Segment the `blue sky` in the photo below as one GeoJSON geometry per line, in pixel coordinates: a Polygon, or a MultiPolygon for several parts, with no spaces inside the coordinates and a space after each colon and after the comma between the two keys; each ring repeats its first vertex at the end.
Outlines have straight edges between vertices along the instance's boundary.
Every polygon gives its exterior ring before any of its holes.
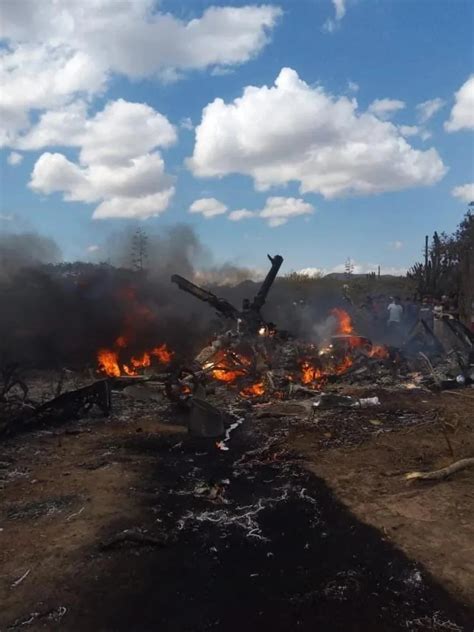
{"type": "Polygon", "coordinates": [[[218,260],[262,267],[266,251],[284,255],[286,269],[337,269],[350,256],[362,272],[380,264],[386,272],[408,267],[419,257],[425,233],[454,230],[465,212],[473,188],[474,70],[473,34],[474,6],[471,1],[288,0],[264,6],[243,2],[192,2],[137,0],[130,4],[100,0],[101,9],[81,13],[74,1],[66,3],[61,19],[50,3],[6,0],[3,4],[3,87],[6,128],[0,158],[1,180],[0,231],[36,230],[57,240],[66,259],[101,257],[108,234],[138,223],[151,232],[179,222],[190,223],[218,260]],[[231,222],[231,212],[246,209],[248,217],[231,222]],[[94,125],[96,115],[108,111],[102,126],[94,125]],[[292,70],[275,87],[275,81],[285,67],[292,70]],[[203,119],[203,108],[221,98],[223,107],[209,106],[203,119]],[[172,23],[161,22],[166,13],[173,15],[172,23]],[[146,104],[150,109],[135,109],[129,104],[146,104]],[[255,86],[256,94],[244,93],[247,86],[255,86]],[[124,121],[137,132],[123,131],[124,121]],[[63,122],[75,112],[74,124],[63,122]],[[192,37],[188,25],[196,19],[192,37]]]}

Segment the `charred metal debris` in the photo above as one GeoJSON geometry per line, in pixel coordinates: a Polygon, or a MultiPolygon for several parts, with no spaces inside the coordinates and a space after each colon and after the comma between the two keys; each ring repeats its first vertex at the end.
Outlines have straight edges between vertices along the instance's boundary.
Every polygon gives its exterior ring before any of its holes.
{"type": "MultiPolygon", "coordinates": [[[[400,346],[375,344],[368,338],[358,334],[354,325],[357,315],[338,307],[332,309],[328,317],[328,335],[316,342],[296,338],[264,318],[262,310],[283,262],[283,256],[269,256],[270,269],[254,297],[244,299],[240,308],[179,275],[173,275],[170,280],[184,291],[213,308],[220,318],[222,328],[193,359],[177,367],[173,360],[173,352],[163,344],[131,360],[129,365],[120,365],[114,352],[102,349],[98,355],[101,360],[97,371],[74,381],[65,369],[61,371],[50,397],[36,397],[31,393],[21,367],[11,363],[3,367],[0,388],[0,434],[8,435],[40,426],[46,422],[58,423],[83,416],[93,409],[107,417],[112,411],[112,393],[120,391],[139,401],[169,401],[179,414],[185,414],[190,435],[217,438],[217,446],[225,450],[232,430],[239,426],[253,407],[260,414],[273,410],[276,416],[299,415],[311,420],[320,409],[337,407],[354,408],[380,405],[377,397],[359,399],[337,396],[339,386],[359,385],[371,388],[412,389],[427,388],[434,390],[466,387],[474,382],[474,335],[459,322],[452,319],[445,321],[443,341],[424,320],[417,321],[400,346]],[[156,357],[161,370],[158,374],[150,361],[156,357]]],[[[126,343],[121,336],[117,341],[117,349],[126,343]]]]}

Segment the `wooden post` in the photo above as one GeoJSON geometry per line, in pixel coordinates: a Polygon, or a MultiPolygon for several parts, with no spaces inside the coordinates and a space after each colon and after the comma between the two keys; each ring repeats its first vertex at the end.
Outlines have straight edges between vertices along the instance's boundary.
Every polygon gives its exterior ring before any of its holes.
{"type": "Polygon", "coordinates": [[[424,271],[425,279],[425,293],[427,292],[429,280],[428,275],[428,268],[429,246],[429,237],[427,234],[425,237],[425,254],[424,252],[425,258],[425,267],[424,271]]]}

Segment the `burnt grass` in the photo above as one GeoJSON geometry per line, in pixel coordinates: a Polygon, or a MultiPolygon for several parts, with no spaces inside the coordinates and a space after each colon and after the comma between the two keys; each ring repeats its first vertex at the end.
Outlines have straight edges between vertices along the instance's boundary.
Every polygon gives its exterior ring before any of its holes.
{"type": "Polygon", "coordinates": [[[79,597],[80,609],[69,612],[63,624],[70,630],[155,630],[175,632],[214,630],[238,631],[268,630],[277,631],[308,630],[351,632],[414,630],[472,630],[473,614],[446,592],[426,571],[389,543],[379,531],[358,521],[338,500],[322,480],[304,470],[294,456],[271,448],[252,453],[268,439],[271,423],[247,421],[231,435],[228,452],[218,451],[212,442],[187,438],[139,433],[119,448],[128,454],[156,454],[156,462],[147,480],[132,492],[143,505],[143,525],[120,524],[121,529],[132,526],[163,540],[163,546],[125,546],[107,553],[94,553],[94,571],[79,597]],[[232,519],[258,507],[262,507],[251,526],[232,524],[232,519]],[[202,520],[203,512],[211,512],[214,520],[226,516],[227,524],[202,520]]]}

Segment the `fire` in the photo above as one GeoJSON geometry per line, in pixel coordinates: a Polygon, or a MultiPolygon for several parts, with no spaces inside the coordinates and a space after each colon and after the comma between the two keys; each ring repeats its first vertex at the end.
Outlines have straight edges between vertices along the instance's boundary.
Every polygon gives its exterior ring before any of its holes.
{"type": "Polygon", "coordinates": [[[161,346],[155,348],[150,351],[150,355],[156,357],[161,363],[166,364],[170,363],[173,357],[173,353],[167,349],[166,344],[162,344],[161,346]]]}
{"type": "Polygon", "coordinates": [[[239,377],[244,375],[244,371],[235,371],[224,369],[216,369],[212,371],[212,376],[216,379],[223,382],[231,382],[235,381],[239,377]]]}
{"type": "Polygon", "coordinates": [[[239,395],[246,397],[257,397],[263,395],[265,392],[265,388],[263,382],[258,382],[241,390],[239,395]]]}
{"type": "Polygon", "coordinates": [[[233,351],[220,351],[214,356],[212,360],[206,363],[203,368],[211,370],[211,374],[213,378],[223,382],[230,383],[245,375],[248,367],[252,364],[250,360],[244,356],[233,351]]]}
{"type": "Polygon", "coordinates": [[[120,376],[121,372],[118,362],[118,353],[114,351],[106,349],[100,349],[98,352],[99,369],[104,372],[110,376],[120,376]]]}
{"type": "Polygon", "coordinates": [[[389,352],[386,346],[382,345],[373,345],[369,353],[369,357],[374,358],[379,358],[381,359],[388,358],[389,354],[389,352]]]}
{"type": "Polygon", "coordinates": [[[333,308],[330,313],[336,318],[338,325],[338,334],[350,334],[353,332],[353,328],[351,318],[349,314],[345,310],[338,308],[333,308]]]}
{"type": "Polygon", "coordinates": [[[308,361],[304,361],[301,365],[301,382],[305,385],[311,385],[317,382],[320,382],[331,375],[339,375],[344,373],[352,366],[353,362],[352,358],[348,354],[338,364],[334,365],[332,363],[323,369],[315,366],[308,361]]]}
{"type": "Polygon", "coordinates": [[[302,375],[301,380],[303,384],[307,385],[319,380],[324,377],[324,373],[321,369],[313,366],[310,362],[306,361],[302,363],[301,368],[302,375]]]}
{"type": "Polygon", "coordinates": [[[142,355],[142,356],[138,358],[133,356],[132,357],[130,361],[132,365],[135,369],[140,368],[145,368],[150,366],[151,362],[149,353],[145,351],[142,355]]]}
{"type": "Polygon", "coordinates": [[[128,345],[128,341],[126,337],[122,335],[115,340],[113,349],[109,349],[103,348],[98,351],[97,356],[99,370],[109,376],[119,377],[121,375],[135,376],[139,374],[139,370],[150,367],[152,363],[152,357],[156,359],[159,364],[168,364],[172,361],[173,353],[163,344],[149,350],[145,350],[141,354],[132,356],[128,362],[121,361],[120,357],[124,352],[128,345]]]}
{"type": "Polygon", "coordinates": [[[340,364],[336,366],[334,372],[337,376],[344,373],[352,366],[353,362],[352,358],[349,356],[345,356],[340,364]]]}
{"type": "Polygon", "coordinates": [[[383,345],[374,345],[366,338],[355,333],[350,316],[346,311],[339,308],[335,308],[330,312],[337,322],[337,334],[332,337],[332,343],[317,350],[318,360],[313,361],[307,357],[300,365],[300,379],[303,384],[312,386],[331,376],[341,375],[347,372],[353,365],[358,352],[371,358],[384,359],[389,357],[389,349],[383,345]]]}
{"type": "Polygon", "coordinates": [[[121,329],[122,333],[116,339],[110,349],[102,348],[96,353],[100,371],[110,376],[127,375],[131,376],[138,375],[141,370],[149,367],[154,363],[164,365],[171,363],[173,353],[163,344],[151,348],[143,349],[137,344],[136,327],[137,322],[146,323],[149,328],[156,322],[156,313],[149,307],[142,303],[135,287],[127,285],[121,288],[118,292],[119,300],[127,307],[121,329]]]}

